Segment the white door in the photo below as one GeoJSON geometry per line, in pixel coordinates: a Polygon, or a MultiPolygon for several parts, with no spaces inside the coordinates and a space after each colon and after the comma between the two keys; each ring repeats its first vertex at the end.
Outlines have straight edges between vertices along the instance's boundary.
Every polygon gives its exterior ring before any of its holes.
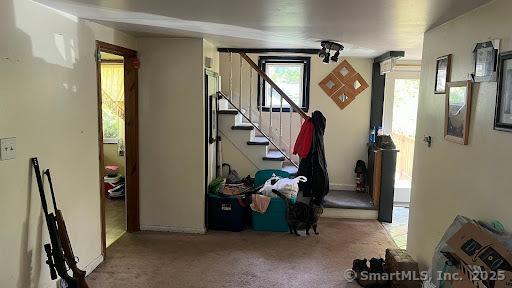
{"type": "Polygon", "coordinates": [[[395,190],[394,203],[410,203],[410,198],[414,150],[418,99],[419,94],[420,72],[399,71],[387,73],[386,78],[383,125],[384,134],[391,135],[392,139],[399,150],[397,161],[395,180],[395,190]]]}

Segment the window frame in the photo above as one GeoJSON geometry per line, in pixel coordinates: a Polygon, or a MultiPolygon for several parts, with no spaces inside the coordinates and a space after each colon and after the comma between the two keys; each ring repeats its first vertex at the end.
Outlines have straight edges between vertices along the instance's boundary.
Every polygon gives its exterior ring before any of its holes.
{"type": "MultiPolygon", "coordinates": [[[[303,56],[260,56],[258,60],[258,65],[261,70],[266,73],[266,64],[303,64],[302,95],[302,105],[301,109],[305,112],[308,112],[309,108],[310,96],[310,85],[311,63],[311,57],[303,56]]],[[[257,105],[258,109],[262,109],[265,113],[270,111],[270,107],[266,107],[266,95],[265,82],[258,74],[258,90],[257,105]]],[[[273,107],[271,112],[280,112],[282,108],[278,107],[273,107]]],[[[283,107],[281,112],[290,112],[291,108],[283,107]]]]}

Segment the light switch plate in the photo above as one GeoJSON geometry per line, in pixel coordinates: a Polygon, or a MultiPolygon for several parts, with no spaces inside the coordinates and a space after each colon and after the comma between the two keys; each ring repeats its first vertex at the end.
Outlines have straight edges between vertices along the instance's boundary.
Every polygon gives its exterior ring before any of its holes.
{"type": "Polygon", "coordinates": [[[16,157],[16,138],[3,138],[5,139],[0,139],[0,158],[2,161],[6,160],[15,159],[16,157]]]}

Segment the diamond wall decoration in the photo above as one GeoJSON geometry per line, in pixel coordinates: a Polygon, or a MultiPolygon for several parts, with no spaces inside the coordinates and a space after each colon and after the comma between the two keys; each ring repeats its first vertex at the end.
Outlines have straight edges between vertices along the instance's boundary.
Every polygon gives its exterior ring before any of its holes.
{"type": "Polygon", "coordinates": [[[331,95],[338,90],[343,86],[342,82],[332,73],[331,73],[319,83],[319,85],[327,95],[331,95]]]}
{"type": "Polygon", "coordinates": [[[349,64],[347,60],[343,60],[332,72],[319,83],[319,85],[328,96],[342,109],[346,107],[362,92],[369,86],[362,76],[349,64]]]}
{"type": "Polygon", "coordinates": [[[340,109],[344,109],[347,106],[355,99],[355,95],[353,90],[347,88],[347,86],[343,86],[332,95],[331,98],[338,106],[340,109]]]}

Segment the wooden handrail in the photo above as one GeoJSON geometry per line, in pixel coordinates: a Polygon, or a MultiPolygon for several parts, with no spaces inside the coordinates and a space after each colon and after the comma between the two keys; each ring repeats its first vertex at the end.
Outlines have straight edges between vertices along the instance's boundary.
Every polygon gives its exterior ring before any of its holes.
{"type": "Polygon", "coordinates": [[[243,52],[239,52],[240,55],[265,81],[269,83],[270,86],[279,93],[282,98],[285,99],[293,110],[297,111],[301,117],[305,120],[309,118],[307,114],[294,102],[287,96],[285,92],[281,90],[279,86],[272,81],[268,75],[259,68],[258,65],[243,52]]]}

